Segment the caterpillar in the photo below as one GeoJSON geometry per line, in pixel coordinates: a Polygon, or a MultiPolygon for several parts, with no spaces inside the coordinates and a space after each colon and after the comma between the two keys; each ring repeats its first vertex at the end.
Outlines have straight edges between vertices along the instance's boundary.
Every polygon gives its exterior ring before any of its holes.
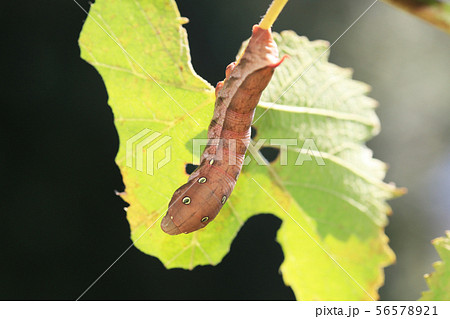
{"type": "Polygon", "coordinates": [[[214,219],[232,193],[243,165],[245,154],[250,141],[250,135],[251,125],[256,107],[263,91],[271,80],[274,70],[283,60],[278,58],[278,51],[270,30],[254,25],[252,31],[252,36],[243,54],[237,62],[233,62],[226,68],[225,79],[217,84],[215,90],[216,99],[213,117],[208,129],[208,143],[200,159],[200,165],[190,176],[187,183],[178,188],[173,195],[167,212],[161,223],[162,230],[168,234],[173,235],[192,232],[204,227],[214,219]]]}

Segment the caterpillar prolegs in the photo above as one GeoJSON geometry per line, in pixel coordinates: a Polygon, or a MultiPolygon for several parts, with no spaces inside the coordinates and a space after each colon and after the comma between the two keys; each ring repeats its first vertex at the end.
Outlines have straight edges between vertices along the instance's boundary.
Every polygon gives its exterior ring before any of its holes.
{"type": "Polygon", "coordinates": [[[254,25],[249,43],[240,59],[227,67],[225,80],[217,84],[214,114],[208,130],[208,143],[201,157],[199,166],[191,175],[186,183],[175,191],[169,205],[168,211],[161,223],[162,230],[171,235],[193,232],[204,227],[215,218],[231,194],[243,165],[245,153],[250,142],[250,131],[255,109],[262,93],[268,84],[276,67],[283,61],[278,58],[278,51],[270,30],[266,30],[254,25]]]}

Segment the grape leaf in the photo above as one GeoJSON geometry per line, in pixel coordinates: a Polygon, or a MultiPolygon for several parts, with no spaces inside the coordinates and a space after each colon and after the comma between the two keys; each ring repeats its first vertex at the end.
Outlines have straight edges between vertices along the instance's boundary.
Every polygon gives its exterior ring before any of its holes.
{"type": "Polygon", "coordinates": [[[280,141],[270,139],[288,139],[292,145],[268,166],[258,151],[250,155],[232,195],[216,219],[204,229],[187,235],[170,236],[162,232],[158,224],[174,190],[186,182],[185,164],[199,161],[199,154],[193,152],[193,139],[204,138],[214,107],[214,92],[211,86],[195,74],[191,66],[186,33],[174,1],[169,0],[99,1],[93,6],[79,39],[82,57],[96,67],[105,81],[121,142],[116,161],[120,167],[126,187],[126,194],[121,194],[130,204],[127,214],[134,243],[143,252],[158,257],[167,268],[193,268],[198,265],[216,265],[227,254],[233,239],[248,218],[259,213],[272,213],[283,221],[277,237],[286,258],[280,267],[285,283],[292,287],[299,300],[365,300],[378,297],[377,290],[383,282],[383,267],[392,263],[395,257],[387,244],[388,240],[383,231],[390,210],[385,201],[403,191],[382,182],[385,172],[384,164],[372,158],[372,152],[364,146],[364,142],[378,132],[379,126],[374,110],[376,102],[365,95],[370,87],[351,79],[351,72],[327,62],[328,44],[322,41],[311,42],[293,32],[283,32],[275,37],[281,52],[291,55],[277,70],[257,109],[255,125],[258,132],[254,142],[270,146],[280,141]]]}
{"type": "Polygon", "coordinates": [[[383,1],[418,17],[430,23],[444,31],[450,34],[450,3],[445,0],[383,0],[383,1]]]}
{"type": "Polygon", "coordinates": [[[425,301],[450,301],[450,231],[446,231],[446,237],[435,238],[432,242],[441,258],[441,261],[438,261],[433,264],[435,271],[434,273],[425,275],[428,286],[430,290],[422,293],[420,300],[425,301]]]}

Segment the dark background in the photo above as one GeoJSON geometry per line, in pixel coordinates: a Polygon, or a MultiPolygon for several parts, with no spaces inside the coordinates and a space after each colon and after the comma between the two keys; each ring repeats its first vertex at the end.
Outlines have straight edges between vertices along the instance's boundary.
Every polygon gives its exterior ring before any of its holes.
{"type": "MultiPolygon", "coordinates": [[[[104,83],[96,70],[81,59],[77,40],[86,15],[72,0],[9,1],[0,8],[2,26],[0,160],[0,299],[76,299],[130,245],[129,228],[123,208],[126,204],[113,191],[123,189],[121,175],[114,162],[119,143],[104,83]]],[[[392,202],[394,213],[387,231],[399,262],[386,270],[386,286],[380,290],[381,299],[417,299],[426,287],[422,275],[432,270],[431,263],[438,258],[428,241],[443,234],[448,222],[450,176],[449,117],[445,108],[449,106],[448,76],[450,72],[449,39],[445,34],[422,22],[382,3],[377,3],[332,49],[331,62],[355,69],[355,78],[373,85],[372,97],[380,101],[379,113],[383,132],[369,143],[378,158],[391,165],[387,178],[409,188],[409,195],[392,202]]],[[[294,300],[292,290],[285,286],[278,271],[283,258],[281,248],[274,240],[281,221],[270,215],[261,215],[251,219],[245,224],[222,263],[215,267],[198,267],[192,271],[165,269],[157,259],[143,254],[133,247],[84,295],[82,299],[259,300],[294,300]]],[[[258,22],[270,1],[213,1],[185,0],[178,3],[181,15],[189,18],[188,31],[193,65],[199,75],[214,84],[223,78],[225,66],[233,60],[242,40],[248,38],[251,25],[258,22]]],[[[290,0],[273,30],[291,29],[310,38],[334,41],[373,1],[290,0]]],[[[87,9],[87,0],[79,3],[87,9]]]]}

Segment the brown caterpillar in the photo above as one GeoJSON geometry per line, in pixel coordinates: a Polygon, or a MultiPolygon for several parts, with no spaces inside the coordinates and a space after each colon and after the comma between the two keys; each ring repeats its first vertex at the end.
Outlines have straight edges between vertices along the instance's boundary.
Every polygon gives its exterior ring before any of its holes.
{"type": "Polygon", "coordinates": [[[169,204],[169,208],[161,223],[162,230],[168,234],[173,235],[192,232],[204,227],[215,218],[231,194],[241,170],[247,148],[250,142],[250,131],[255,109],[262,93],[268,84],[276,67],[283,61],[278,58],[278,51],[270,30],[266,30],[254,25],[248,45],[238,62],[233,62],[227,67],[225,80],[218,83],[216,87],[216,98],[214,114],[208,130],[208,143],[201,157],[200,165],[191,175],[186,183],[175,191],[169,204]],[[220,143],[214,143],[218,138],[220,143]]]}

